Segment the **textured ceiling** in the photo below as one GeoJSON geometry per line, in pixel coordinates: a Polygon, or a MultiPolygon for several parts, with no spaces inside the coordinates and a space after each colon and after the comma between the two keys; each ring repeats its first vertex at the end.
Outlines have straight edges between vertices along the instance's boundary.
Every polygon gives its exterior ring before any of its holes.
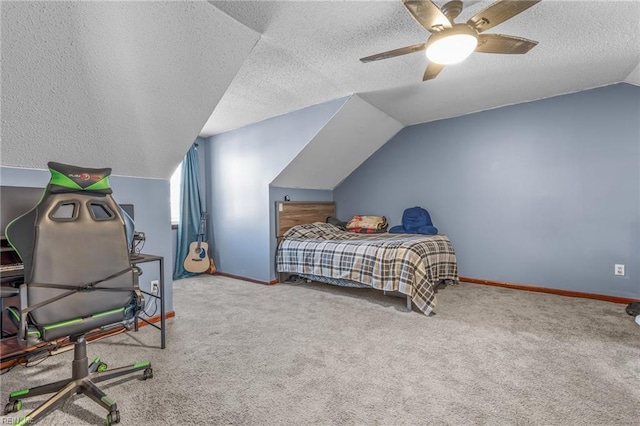
{"type": "MultiPolygon", "coordinates": [[[[211,1],[212,5],[262,35],[202,130],[204,136],[219,133],[311,105],[356,93],[363,99],[405,125],[414,124],[591,88],[623,81],[639,85],[640,39],[640,1],[561,1],[545,0],[510,20],[487,31],[519,36],[539,41],[539,45],[526,55],[474,54],[463,63],[446,67],[434,81],[420,82],[427,60],[422,52],[366,64],[360,63],[359,58],[384,51],[423,42],[429,33],[416,23],[399,0],[385,1],[298,1],[211,1]]],[[[493,1],[468,1],[456,22],[464,22],[493,1]]],[[[445,1],[435,1],[440,7],[445,1]]]]}
{"type": "MultiPolygon", "coordinates": [[[[379,1],[77,2],[1,2],[2,76],[1,166],[42,168],[51,160],[98,167],[111,166],[120,175],[168,178],[196,136],[219,133],[316,104],[355,94],[359,95],[330,122],[327,131],[317,134],[304,154],[324,145],[324,134],[333,135],[333,142],[360,148],[364,159],[380,146],[380,139],[371,140],[357,127],[385,116],[403,126],[624,81],[640,86],[640,0],[616,1],[545,1],[489,31],[535,39],[541,43],[525,56],[474,54],[463,63],[445,68],[435,81],[420,82],[427,60],[421,52],[363,65],[358,58],[424,41],[429,34],[417,24],[398,0],[379,1]]],[[[332,161],[332,180],[307,182],[306,186],[330,188],[348,175],[354,164],[332,161]]],[[[315,162],[311,155],[300,155],[279,177],[290,184],[315,162]]],[[[489,5],[492,1],[467,1],[459,23],[489,5]]]]}
{"type": "Polygon", "coordinates": [[[116,175],[168,178],[192,143],[259,37],[257,33],[204,2],[3,2],[1,6],[2,18],[2,165],[44,169],[49,160],[94,167],[112,167],[116,175]]]}

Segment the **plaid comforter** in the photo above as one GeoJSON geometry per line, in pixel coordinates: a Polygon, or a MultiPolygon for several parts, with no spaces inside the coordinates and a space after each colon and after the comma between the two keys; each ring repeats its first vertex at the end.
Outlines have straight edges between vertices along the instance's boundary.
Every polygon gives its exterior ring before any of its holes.
{"type": "Polygon", "coordinates": [[[427,315],[432,311],[436,303],[434,287],[441,280],[458,280],[457,262],[451,242],[445,235],[385,234],[356,234],[343,231],[333,225],[324,222],[294,226],[284,236],[278,247],[276,255],[276,265],[278,272],[306,274],[356,281],[380,290],[397,291],[411,296],[413,303],[427,315]]]}

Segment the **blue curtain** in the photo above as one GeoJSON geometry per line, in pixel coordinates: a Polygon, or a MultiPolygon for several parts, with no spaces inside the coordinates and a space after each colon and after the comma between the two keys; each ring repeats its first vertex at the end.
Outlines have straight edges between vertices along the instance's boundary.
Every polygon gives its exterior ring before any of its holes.
{"type": "Polygon", "coordinates": [[[193,144],[185,156],[182,163],[181,189],[180,200],[180,219],[178,224],[177,235],[176,257],[174,263],[174,279],[179,279],[196,275],[185,270],[183,266],[184,261],[188,253],[190,243],[197,240],[202,209],[199,185],[199,172],[197,150],[197,145],[193,144]]]}

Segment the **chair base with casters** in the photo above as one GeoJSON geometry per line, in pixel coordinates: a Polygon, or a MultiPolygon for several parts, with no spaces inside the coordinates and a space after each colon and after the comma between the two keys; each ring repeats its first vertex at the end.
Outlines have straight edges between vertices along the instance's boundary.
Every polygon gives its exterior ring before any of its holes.
{"type": "Polygon", "coordinates": [[[15,425],[26,425],[37,421],[59,407],[70,397],[75,394],[84,394],[107,410],[106,425],[120,423],[120,416],[116,402],[107,396],[96,384],[103,381],[130,374],[142,370],[142,380],[153,378],[153,372],[150,362],[139,362],[129,366],[108,370],[106,364],[96,358],[90,363],[88,362],[85,335],[71,337],[74,344],[74,358],[72,366],[72,378],[28,389],[12,392],[9,397],[9,401],[4,410],[5,415],[19,411],[22,407],[22,399],[54,393],[55,394],[28,415],[19,419],[15,425]]]}
{"type": "MultiPolygon", "coordinates": [[[[5,415],[22,410],[22,399],[55,393],[55,394],[28,415],[19,419],[16,425],[25,425],[38,421],[60,407],[71,395],[84,394],[107,410],[106,425],[120,423],[120,416],[116,403],[97,387],[96,383],[143,370],[142,379],[144,380],[154,377],[150,362],[139,362],[129,366],[107,370],[107,365],[96,357],[90,364],[87,355],[86,332],[77,330],[97,330],[111,324],[120,324],[130,330],[132,322],[137,321],[137,314],[144,306],[144,299],[138,290],[128,306],[95,314],[86,318],[69,320],[41,327],[30,325],[24,312],[15,307],[7,307],[9,317],[19,330],[26,328],[21,334],[26,336],[25,340],[18,340],[29,347],[51,341],[67,335],[74,346],[74,355],[71,378],[44,385],[12,392],[9,396],[9,401],[3,410],[5,415]]],[[[20,288],[20,297],[24,298],[26,288],[23,284],[20,288]]]]}

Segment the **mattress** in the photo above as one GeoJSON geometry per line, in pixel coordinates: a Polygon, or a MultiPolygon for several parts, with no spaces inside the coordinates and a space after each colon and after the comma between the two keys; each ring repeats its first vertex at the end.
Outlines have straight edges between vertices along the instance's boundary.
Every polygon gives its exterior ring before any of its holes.
{"type": "Polygon", "coordinates": [[[416,307],[426,314],[430,313],[436,305],[435,288],[442,280],[458,281],[458,272],[456,256],[450,240],[446,235],[386,234],[359,234],[343,231],[331,224],[318,222],[296,226],[287,231],[280,242],[276,254],[276,267],[278,272],[284,272],[357,282],[379,290],[396,291],[410,296],[416,307]]]}

